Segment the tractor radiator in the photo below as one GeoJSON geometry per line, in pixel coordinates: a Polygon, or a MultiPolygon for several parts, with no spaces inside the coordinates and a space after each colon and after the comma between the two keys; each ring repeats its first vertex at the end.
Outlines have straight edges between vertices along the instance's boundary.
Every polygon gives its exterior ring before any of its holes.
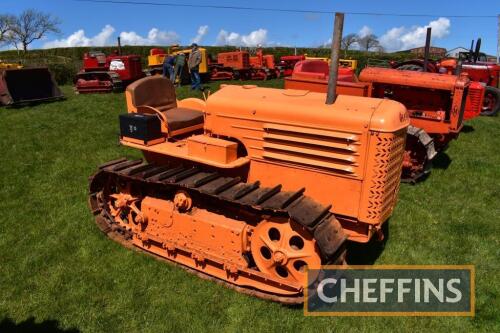
{"type": "Polygon", "coordinates": [[[406,128],[395,133],[386,133],[372,132],[370,143],[370,156],[372,157],[368,163],[366,173],[360,212],[360,220],[370,223],[380,223],[386,220],[390,215],[396,203],[398,196],[402,165],[406,140],[406,128]]]}
{"type": "Polygon", "coordinates": [[[464,119],[467,120],[479,116],[482,109],[485,87],[478,82],[473,82],[469,85],[467,99],[465,108],[464,119]]]}

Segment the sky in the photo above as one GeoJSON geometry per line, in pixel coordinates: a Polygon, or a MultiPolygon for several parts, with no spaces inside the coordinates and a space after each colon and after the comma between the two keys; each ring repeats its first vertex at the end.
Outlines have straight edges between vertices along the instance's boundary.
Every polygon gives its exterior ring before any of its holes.
{"type": "MultiPolygon", "coordinates": [[[[327,14],[275,12],[159,6],[91,3],[72,0],[2,0],[1,13],[18,14],[29,7],[54,15],[61,20],[61,34],[49,36],[32,44],[31,48],[111,45],[116,43],[116,37],[120,36],[124,45],[168,45],[175,43],[185,45],[195,42],[201,45],[269,46],[314,47],[326,44],[330,41],[333,28],[333,15],[327,14]]],[[[257,0],[247,1],[213,0],[147,0],[151,2],[293,9],[304,10],[410,14],[425,14],[431,17],[386,16],[345,14],[344,34],[355,33],[362,35],[370,33],[377,35],[384,49],[391,51],[403,50],[424,45],[426,26],[433,27],[432,45],[449,49],[460,46],[468,48],[472,39],[482,38],[482,51],[496,56],[498,22],[496,17],[468,18],[457,18],[452,16],[468,15],[473,16],[495,16],[500,13],[500,1],[494,0],[485,5],[476,6],[469,0],[427,0],[409,1],[379,0],[351,1],[303,0],[272,1],[257,0]]]]}

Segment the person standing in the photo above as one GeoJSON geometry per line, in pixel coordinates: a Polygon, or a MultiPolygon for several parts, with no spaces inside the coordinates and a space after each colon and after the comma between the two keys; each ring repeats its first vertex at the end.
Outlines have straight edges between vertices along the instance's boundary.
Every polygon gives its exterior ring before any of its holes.
{"type": "Polygon", "coordinates": [[[168,77],[172,82],[173,83],[175,83],[175,74],[174,67],[175,57],[172,55],[170,54],[165,57],[163,65],[163,75],[164,77],[168,77]]]}
{"type": "Polygon", "coordinates": [[[181,84],[182,78],[183,69],[186,61],[186,57],[184,53],[180,52],[176,55],[175,61],[174,74],[174,84],[177,77],[179,77],[179,85],[181,84]]]}
{"type": "Polygon", "coordinates": [[[201,80],[199,72],[199,66],[201,62],[202,58],[201,52],[198,47],[197,43],[193,43],[191,46],[192,49],[188,59],[188,66],[191,76],[191,89],[194,90],[198,89],[202,92],[204,89],[201,84],[201,80]]]}

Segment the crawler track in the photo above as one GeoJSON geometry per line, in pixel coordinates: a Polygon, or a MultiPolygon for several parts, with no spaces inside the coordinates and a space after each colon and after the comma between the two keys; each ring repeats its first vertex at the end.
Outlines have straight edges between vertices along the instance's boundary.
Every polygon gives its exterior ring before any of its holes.
{"type": "MultiPolygon", "coordinates": [[[[178,165],[160,166],[145,163],[141,160],[127,160],[123,158],[101,165],[96,173],[89,178],[90,191],[89,196],[89,204],[98,226],[107,236],[127,247],[132,247],[133,234],[118,224],[109,211],[106,200],[113,191],[113,184],[118,182],[130,184],[144,196],[160,197],[181,190],[188,192],[195,200],[219,207],[219,212],[236,208],[245,215],[257,217],[272,216],[278,218],[288,218],[308,230],[315,240],[320,252],[322,264],[340,264],[344,262],[346,237],[340,224],[330,210],[331,206],[323,206],[304,194],[304,188],[294,192],[281,190],[281,185],[270,187],[260,187],[259,182],[246,183],[239,177],[226,177],[214,171],[209,171],[197,166],[182,166],[178,165]]],[[[292,304],[303,302],[302,290],[293,295],[282,295],[236,285],[228,281],[213,277],[193,268],[182,266],[187,270],[207,279],[213,280],[237,291],[278,302],[292,304]]],[[[249,267],[237,273],[265,280],[285,287],[282,282],[259,271],[254,267],[249,267]]],[[[163,260],[172,261],[160,256],[163,260]]]]}
{"type": "Polygon", "coordinates": [[[414,184],[429,174],[432,167],[432,161],[437,154],[433,138],[428,135],[423,129],[416,127],[410,125],[407,130],[407,138],[405,158],[401,181],[401,182],[414,184]]]}

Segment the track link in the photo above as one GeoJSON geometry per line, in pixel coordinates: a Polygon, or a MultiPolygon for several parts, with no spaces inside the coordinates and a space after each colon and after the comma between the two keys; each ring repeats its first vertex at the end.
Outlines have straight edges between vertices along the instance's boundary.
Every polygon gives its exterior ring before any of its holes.
{"type": "MultiPolygon", "coordinates": [[[[347,237],[344,233],[340,224],[330,210],[332,206],[323,206],[304,194],[305,188],[294,191],[282,191],[282,186],[278,184],[273,187],[261,187],[259,182],[246,183],[239,177],[227,177],[213,171],[208,171],[196,166],[160,166],[146,163],[141,160],[129,160],[121,158],[101,165],[96,173],[89,178],[90,191],[89,204],[92,212],[96,217],[96,222],[101,230],[111,238],[126,246],[131,247],[131,234],[117,225],[107,210],[106,205],[102,199],[104,189],[109,179],[113,177],[125,181],[139,182],[146,187],[155,187],[174,191],[182,189],[206,198],[221,201],[227,204],[236,205],[245,210],[267,216],[288,217],[306,228],[315,239],[321,254],[322,264],[343,264],[345,256],[345,248],[347,237]]],[[[283,303],[301,303],[303,299],[302,295],[289,297],[273,294],[258,290],[241,287],[205,274],[191,268],[182,266],[189,271],[208,279],[216,281],[240,292],[283,303]]]]}
{"type": "MultiPolygon", "coordinates": [[[[407,172],[403,171],[401,182],[414,184],[425,177],[430,173],[432,166],[432,161],[437,154],[433,138],[426,133],[423,129],[410,125],[407,130],[407,135],[415,139],[415,143],[421,146],[424,151],[424,154],[420,154],[418,161],[418,165],[414,165],[420,167],[422,171],[414,172],[407,172]]],[[[420,147],[407,147],[407,149],[414,150],[420,147]]],[[[407,144],[412,141],[407,139],[407,144]]]]}

